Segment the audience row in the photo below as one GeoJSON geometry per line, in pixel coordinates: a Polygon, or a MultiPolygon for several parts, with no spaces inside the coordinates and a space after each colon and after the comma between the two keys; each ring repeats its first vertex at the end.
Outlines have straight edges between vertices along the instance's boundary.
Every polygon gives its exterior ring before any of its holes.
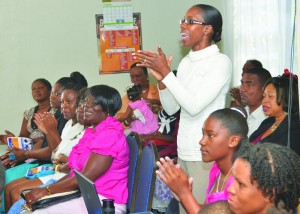
{"type": "MultiPolygon", "coordinates": [[[[143,144],[153,140],[157,145],[161,158],[157,165],[160,169],[156,174],[173,192],[175,197],[180,203],[180,213],[201,213],[205,206],[220,201],[228,201],[232,213],[266,213],[273,205],[276,209],[281,204],[288,212],[296,209],[300,195],[300,186],[298,182],[300,175],[300,135],[296,132],[300,130],[299,111],[298,78],[287,71],[279,77],[272,77],[258,60],[249,60],[244,64],[240,88],[230,89],[231,73],[231,63],[228,57],[220,52],[215,43],[221,40],[222,24],[222,17],[219,11],[210,5],[198,4],[189,8],[180,24],[182,45],[191,49],[188,55],[182,59],[177,72],[172,72],[170,68],[173,57],[166,57],[159,45],[157,53],[141,49],[133,54],[133,58],[138,61],[130,67],[130,76],[132,85],[127,88],[127,94],[122,98],[117,90],[107,85],[97,85],[88,88],[86,79],[78,72],[74,72],[70,76],[59,79],[53,86],[45,79],[37,79],[32,84],[32,95],[37,105],[24,113],[24,117],[19,137],[33,138],[34,150],[26,150],[14,148],[0,158],[5,168],[5,200],[3,204],[7,213],[19,213],[23,204],[30,206],[45,196],[79,189],[73,170],[79,171],[95,183],[99,199],[112,198],[115,202],[116,213],[126,213],[126,204],[128,196],[127,183],[129,152],[125,135],[132,131],[139,133],[143,144]],[[224,108],[226,96],[229,90],[235,100],[233,108],[224,108]],[[46,166],[44,170],[31,176],[25,172],[38,166],[46,166]],[[147,67],[157,80],[158,87],[149,83],[147,67]],[[25,200],[21,200],[20,193],[27,188],[33,188],[25,196],[25,200]],[[175,164],[172,158],[178,156],[178,164],[175,164]]],[[[87,213],[82,197],[80,197],[42,209],[37,209],[34,213],[54,212],[58,210],[80,213],[87,213]]],[[[14,134],[6,130],[6,135],[1,136],[3,141],[14,134]]]]}

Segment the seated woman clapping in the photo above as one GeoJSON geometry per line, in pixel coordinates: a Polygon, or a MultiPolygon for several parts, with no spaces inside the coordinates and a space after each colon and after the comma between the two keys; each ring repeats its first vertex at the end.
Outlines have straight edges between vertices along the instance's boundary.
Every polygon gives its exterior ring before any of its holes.
{"type": "MultiPolygon", "coordinates": [[[[53,108],[51,108],[50,103],[50,95],[52,87],[50,82],[44,78],[40,78],[33,81],[31,85],[31,90],[32,98],[36,101],[37,105],[24,112],[24,115],[20,132],[18,136],[21,137],[25,137],[30,138],[32,139],[34,144],[35,144],[34,148],[40,148],[42,139],[44,138],[43,134],[38,128],[34,121],[34,114],[48,112],[54,115],[57,109],[53,108]]],[[[7,144],[7,137],[14,137],[15,135],[9,131],[5,130],[6,135],[0,135],[0,141],[3,143],[7,144]]]]}
{"type": "MultiPolygon", "coordinates": [[[[94,182],[100,199],[107,198],[111,198],[115,200],[115,207],[116,213],[126,213],[126,205],[128,194],[127,185],[127,181],[129,154],[129,150],[121,123],[114,117],[115,113],[121,108],[121,98],[119,92],[115,89],[105,85],[97,85],[88,89],[86,102],[84,105],[84,122],[92,125],[92,127],[87,129],[77,145],[74,146],[69,157],[69,167],[72,171],[56,183],[43,188],[37,188],[26,194],[26,202],[29,206],[34,203],[42,197],[51,194],[70,191],[78,189],[78,184],[74,172],[74,168],[94,182]]],[[[54,213],[59,210],[63,213],[88,213],[82,197],[65,202],[60,203],[44,209],[37,210],[33,213],[54,213]]]]}
{"type": "Polygon", "coordinates": [[[80,89],[75,86],[77,85],[72,85],[72,87],[67,87],[63,92],[61,102],[62,100],[61,108],[64,115],[64,118],[68,120],[62,133],[61,137],[61,141],[56,149],[52,153],[52,161],[55,169],[55,173],[52,170],[48,173],[54,173],[50,175],[44,176],[36,174],[18,179],[8,183],[5,189],[5,203],[8,210],[11,205],[21,198],[20,193],[25,189],[37,187],[43,184],[46,184],[51,179],[58,180],[67,174],[64,172],[69,172],[67,165],[68,161],[68,157],[70,153],[73,146],[77,144],[79,140],[82,136],[85,128],[83,124],[78,123],[76,115],[77,104],[78,98],[78,90],[80,89]]]}
{"type": "MultiPolygon", "coordinates": [[[[203,204],[199,204],[192,193],[192,178],[189,178],[180,167],[179,165],[174,165],[173,163],[168,157],[164,158],[160,158],[160,161],[156,163],[160,170],[155,173],[164,181],[175,194],[177,198],[181,203],[188,213],[197,213],[204,204],[208,204],[222,200],[227,200],[229,195],[227,189],[229,185],[233,182],[232,172],[233,160],[235,154],[242,144],[246,144],[248,141],[247,135],[248,129],[246,118],[246,114],[243,108],[239,107],[234,107],[231,109],[223,109],[213,112],[206,120],[203,127],[203,137],[200,142],[202,158],[204,162],[210,162],[215,161],[210,171],[209,182],[206,192],[206,199],[203,204]]],[[[198,190],[202,192],[206,190],[198,190]]]]}

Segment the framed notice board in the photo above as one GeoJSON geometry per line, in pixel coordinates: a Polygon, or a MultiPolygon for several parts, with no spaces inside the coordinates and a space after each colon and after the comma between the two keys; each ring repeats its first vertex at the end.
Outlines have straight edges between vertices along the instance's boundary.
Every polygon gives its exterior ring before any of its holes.
{"type": "Polygon", "coordinates": [[[133,13],[133,29],[119,29],[113,30],[109,29],[105,29],[103,23],[103,14],[96,14],[96,26],[98,46],[99,72],[99,74],[103,74],[120,73],[128,72],[131,65],[135,62],[132,57],[132,53],[142,48],[141,23],[141,13],[133,13]]]}

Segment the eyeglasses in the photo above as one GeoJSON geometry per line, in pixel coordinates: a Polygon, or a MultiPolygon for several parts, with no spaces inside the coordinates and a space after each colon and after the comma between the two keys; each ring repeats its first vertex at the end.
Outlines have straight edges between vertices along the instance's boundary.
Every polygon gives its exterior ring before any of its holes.
{"type": "Polygon", "coordinates": [[[98,104],[96,104],[93,102],[91,102],[87,101],[83,103],[83,107],[92,108],[93,108],[98,104]]]}
{"type": "Polygon", "coordinates": [[[86,98],[83,98],[85,99],[81,101],[81,105],[84,107],[91,108],[95,107],[97,104],[96,105],[94,101],[91,102],[88,98],[87,96],[86,98]]]}
{"type": "Polygon", "coordinates": [[[184,18],[179,20],[180,24],[183,24],[184,23],[188,25],[191,24],[206,25],[210,25],[208,23],[202,22],[188,18],[184,17],[184,18]]]}

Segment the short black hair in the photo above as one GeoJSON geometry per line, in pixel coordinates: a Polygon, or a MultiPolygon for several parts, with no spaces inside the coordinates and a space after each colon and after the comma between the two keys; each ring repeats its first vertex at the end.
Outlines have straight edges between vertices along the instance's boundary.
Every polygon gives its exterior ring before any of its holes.
{"type": "Polygon", "coordinates": [[[135,67],[137,67],[141,68],[141,70],[145,73],[143,74],[148,75],[148,71],[146,67],[142,66],[138,66],[136,65],[141,63],[140,62],[136,62],[134,63],[130,66],[130,70],[131,69],[135,67]]]}
{"type": "Polygon", "coordinates": [[[95,99],[95,104],[101,106],[103,111],[108,113],[111,116],[113,116],[121,109],[122,103],[121,97],[119,93],[115,88],[105,85],[95,85],[97,86],[93,86],[88,89],[88,93],[94,97],[95,99]]]}
{"type": "Polygon", "coordinates": [[[251,59],[247,60],[245,64],[250,64],[255,68],[263,68],[263,67],[262,63],[258,60],[254,59],[251,59]]]}
{"type": "Polygon", "coordinates": [[[284,112],[288,112],[289,100],[289,92],[290,84],[292,84],[291,87],[292,96],[291,103],[291,114],[295,114],[295,115],[299,113],[299,104],[298,87],[298,83],[297,79],[291,79],[285,76],[281,76],[277,77],[273,77],[269,79],[268,80],[265,85],[263,89],[264,90],[269,84],[273,84],[275,88],[276,94],[276,101],[278,105],[282,104],[282,107],[284,112]]]}
{"type": "Polygon", "coordinates": [[[258,189],[261,190],[263,195],[273,201],[276,207],[277,207],[280,201],[283,201],[285,210],[294,210],[298,204],[298,198],[300,198],[300,157],[292,150],[284,146],[270,143],[264,143],[246,147],[238,152],[238,158],[247,162],[250,164],[250,179],[252,183],[256,180],[258,187],[258,189]]]}
{"type": "Polygon", "coordinates": [[[219,42],[221,39],[222,30],[222,26],[223,22],[221,13],[214,7],[210,5],[202,4],[198,4],[193,6],[193,7],[197,7],[203,11],[202,17],[204,20],[204,22],[212,26],[214,32],[212,36],[212,40],[215,42],[219,42]]]}
{"type": "Polygon", "coordinates": [[[245,74],[252,74],[257,75],[258,78],[260,82],[262,88],[264,86],[268,79],[272,77],[269,71],[263,68],[257,67],[249,69],[245,71],[244,71],[242,75],[245,74]]]}
{"type": "Polygon", "coordinates": [[[47,89],[50,93],[52,89],[52,87],[51,83],[47,80],[43,78],[39,78],[35,80],[34,79],[33,83],[38,82],[42,83],[47,89]]]}

